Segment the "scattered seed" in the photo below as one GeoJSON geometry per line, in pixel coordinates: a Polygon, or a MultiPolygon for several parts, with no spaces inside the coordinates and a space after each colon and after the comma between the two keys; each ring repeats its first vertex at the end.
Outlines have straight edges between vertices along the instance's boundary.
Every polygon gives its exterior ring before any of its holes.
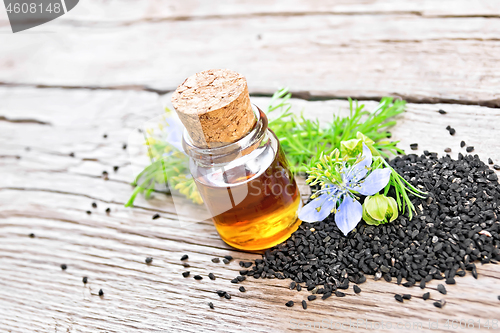
{"type": "Polygon", "coordinates": [[[437,111],[439,112],[439,113],[444,115],[444,114],[448,113],[447,112],[441,109],[437,111]]]}
{"type": "Polygon", "coordinates": [[[98,296],[103,296],[104,294],[103,290],[101,288],[98,293],[100,295],[98,296]]]}
{"type": "Polygon", "coordinates": [[[29,236],[31,238],[35,238],[35,234],[34,233],[30,233],[29,236]]]}
{"type": "Polygon", "coordinates": [[[410,295],[412,294],[404,294],[403,293],[402,298],[406,300],[410,300],[412,296],[410,295]]]}
{"type": "Polygon", "coordinates": [[[93,208],[97,208],[97,203],[93,202],[92,205],[93,208]]]}
{"type": "Polygon", "coordinates": [[[226,295],[226,291],[219,290],[215,293],[217,293],[219,297],[224,297],[226,295]]]}
{"type": "Polygon", "coordinates": [[[231,283],[235,284],[239,283],[239,280],[236,278],[235,278],[231,280],[231,283]]]}
{"type": "Polygon", "coordinates": [[[189,263],[184,262],[183,264],[182,262],[183,267],[187,268],[190,267],[191,267],[189,263]]]}
{"type": "Polygon", "coordinates": [[[438,308],[442,308],[446,303],[446,301],[444,300],[439,300],[441,301],[437,301],[433,303],[434,306],[438,308]]]}
{"type": "Polygon", "coordinates": [[[445,281],[446,284],[451,285],[455,284],[456,282],[454,278],[452,277],[448,277],[445,281]]]}
{"type": "Polygon", "coordinates": [[[359,294],[361,291],[360,287],[356,285],[353,285],[353,291],[357,294],[359,294]]]}
{"type": "Polygon", "coordinates": [[[208,276],[211,280],[215,280],[216,278],[214,274],[213,273],[209,273],[208,276]]]}
{"type": "Polygon", "coordinates": [[[338,297],[344,297],[345,295],[346,294],[342,292],[337,290],[336,292],[335,290],[335,295],[338,297]]]}
{"type": "Polygon", "coordinates": [[[452,151],[451,148],[446,148],[443,150],[447,153],[450,153],[452,151]]]}
{"type": "Polygon", "coordinates": [[[497,296],[497,299],[500,300],[500,296],[497,296]]]}
{"type": "Polygon", "coordinates": [[[63,271],[67,269],[67,265],[65,264],[61,264],[60,266],[63,271]]]}
{"type": "Polygon", "coordinates": [[[330,292],[326,292],[322,295],[322,299],[324,300],[330,297],[331,297],[332,293],[330,292]]]}
{"type": "Polygon", "coordinates": [[[438,284],[437,289],[440,293],[446,295],[447,293],[445,286],[442,284],[438,284]]]}
{"type": "Polygon", "coordinates": [[[493,160],[490,158],[488,158],[488,164],[494,164],[493,160]]]}
{"type": "Polygon", "coordinates": [[[450,135],[454,136],[453,135],[457,132],[456,131],[454,128],[450,128],[449,131],[450,135]]]}
{"type": "Polygon", "coordinates": [[[223,296],[227,299],[231,299],[231,295],[228,293],[227,293],[223,296]]]}
{"type": "Polygon", "coordinates": [[[127,149],[127,144],[123,144],[122,147],[123,150],[127,149]]]}
{"type": "Polygon", "coordinates": [[[89,210],[85,212],[89,215],[90,215],[93,213],[89,210]]]}
{"type": "Polygon", "coordinates": [[[425,292],[427,293],[424,293],[422,297],[423,297],[424,300],[426,300],[430,298],[430,292],[425,292]]]}
{"type": "Polygon", "coordinates": [[[399,294],[397,294],[394,296],[397,301],[402,302],[403,302],[403,297],[399,294]]]}
{"type": "Polygon", "coordinates": [[[474,147],[472,146],[468,146],[466,149],[467,152],[469,153],[473,151],[474,149],[474,147]]]}
{"type": "Polygon", "coordinates": [[[107,134],[103,134],[103,138],[107,138],[107,134]]]}
{"type": "Polygon", "coordinates": [[[114,172],[117,172],[119,170],[119,166],[114,166],[113,168],[114,172]]]}
{"type": "Polygon", "coordinates": [[[155,220],[161,217],[160,216],[159,214],[154,214],[152,217],[153,220],[155,220]]]}
{"type": "Polygon", "coordinates": [[[84,276],[86,277],[83,277],[82,281],[85,285],[88,281],[88,277],[84,276]]]}
{"type": "Polygon", "coordinates": [[[418,143],[412,143],[411,145],[410,143],[410,148],[413,150],[417,150],[418,148],[418,143]]]}
{"type": "Polygon", "coordinates": [[[108,215],[111,211],[111,210],[108,206],[108,209],[107,207],[105,211],[108,215]]]}
{"type": "Polygon", "coordinates": [[[214,258],[210,260],[214,263],[219,263],[220,261],[220,259],[218,258],[214,258]]]}
{"type": "Polygon", "coordinates": [[[75,155],[72,151],[71,153],[69,153],[70,158],[71,157],[75,157],[75,155]]]}
{"type": "Polygon", "coordinates": [[[182,275],[184,278],[189,277],[190,273],[190,271],[186,271],[182,273],[182,275]]]}
{"type": "Polygon", "coordinates": [[[245,287],[241,286],[239,288],[240,293],[241,292],[246,292],[246,291],[245,287]]]}
{"type": "Polygon", "coordinates": [[[186,260],[190,257],[186,254],[184,254],[181,258],[180,260],[182,261],[185,260],[186,260]]]}
{"type": "Polygon", "coordinates": [[[209,302],[208,305],[210,308],[210,309],[214,309],[214,306],[212,302],[209,302]]]}
{"type": "Polygon", "coordinates": [[[293,307],[294,303],[293,301],[288,301],[288,302],[284,304],[288,307],[293,307]]]}
{"type": "Polygon", "coordinates": [[[305,311],[307,308],[307,302],[304,300],[302,300],[302,306],[305,311]]]}
{"type": "Polygon", "coordinates": [[[315,295],[310,295],[306,298],[310,301],[312,301],[316,299],[318,297],[315,295]]]}
{"type": "Polygon", "coordinates": [[[500,170],[500,165],[496,165],[496,164],[492,167],[496,170],[500,170]]]}
{"type": "Polygon", "coordinates": [[[299,290],[299,293],[302,289],[302,286],[299,284],[298,283],[296,288],[298,292],[299,290]]]}
{"type": "Polygon", "coordinates": [[[195,275],[194,278],[196,280],[202,280],[203,278],[203,277],[199,275],[195,275]]]}
{"type": "Polygon", "coordinates": [[[153,258],[151,257],[147,257],[145,260],[145,261],[147,264],[151,264],[153,260],[153,258]]]}
{"type": "Polygon", "coordinates": [[[426,283],[425,279],[424,281],[423,279],[420,283],[420,287],[421,289],[425,289],[426,283]]]}
{"type": "Polygon", "coordinates": [[[233,260],[233,257],[229,255],[227,255],[223,257],[225,258],[225,259],[229,261],[233,260]]]}
{"type": "Polygon", "coordinates": [[[462,148],[466,146],[466,145],[465,141],[461,141],[460,146],[462,148]]]}
{"type": "Polygon", "coordinates": [[[224,258],[223,261],[224,264],[229,264],[230,261],[228,259],[224,258]]]}

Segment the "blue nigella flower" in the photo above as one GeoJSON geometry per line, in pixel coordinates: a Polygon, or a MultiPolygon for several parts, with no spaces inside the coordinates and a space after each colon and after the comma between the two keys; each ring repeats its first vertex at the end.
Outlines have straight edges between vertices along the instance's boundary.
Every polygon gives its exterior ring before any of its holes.
{"type": "Polygon", "coordinates": [[[299,214],[299,219],[306,222],[315,222],[324,220],[330,213],[335,212],[335,221],[339,229],[346,235],[357,226],[362,217],[362,205],[356,200],[356,194],[368,196],[376,194],[388,184],[390,178],[391,170],[388,168],[374,170],[369,173],[372,162],[372,155],[369,148],[363,143],[363,148],[362,159],[350,167],[344,160],[340,169],[340,176],[341,181],[334,183],[325,183],[321,189],[315,193],[315,198],[302,208],[299,214]]]}

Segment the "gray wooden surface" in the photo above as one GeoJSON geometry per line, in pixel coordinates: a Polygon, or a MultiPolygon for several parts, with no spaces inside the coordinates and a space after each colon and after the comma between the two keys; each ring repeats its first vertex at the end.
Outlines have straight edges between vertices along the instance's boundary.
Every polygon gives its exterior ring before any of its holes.
{"type": "MultiPolygon", "coordinates": [[[[301,97],[341,98],[347,96],[363,98],[370,110],[383,95],[402,96],[412,101],[392,132],[408,152],[410,143],[419,142],[419,154],[425,149],[442,153],[449,146],[454,156],[461,150],[459,141],[464,140],[484,159],[490,157],[500,165],[500,117],[498,60],[500,53],[500,4],[495,1],[332,1],[246,2],[240,1],[213,3],[198,1],[171,2],[149,1],[106,1],[88,0],[60,19],[30,31],[12,35],[4,11],[0,10],[0,237],[0,332],[242,332],[333,331],[329,329],[297,328],[292,323],[363,321],[424,324],[439,319],[439,331],[477,331],[477,320],[500,319],[498,305],[500,266],[492,265],[478,266],[479,278],[461,277],[444,298],[439,295],[434,281],[428,286],[432,299],[446,298],[447,306],[440,311],[420,298],[424,291],[416,287],[409,289],[369,277],[361,294],[311,302],[307,311],[283,306],[289,299],[300,303],[309,293],[288,291],[289,280],[245,280],[246,294],[229,282],[239,271],[238,261],[259,258],[257,254],[236,251],[223,244],[210,222],[185,223],[193,220],[200,207],[177,219],[171,198],[160,194],[148,201],[139,196],[134,209],[123,207],[132,190],[130,183],[143,154],[137,145],[137,127],[162,114],[162,106],[168,105],[169,92],[186,77],[201,69],[225,67],[240,71],[248,78],[251,93],[272,93],[276,88],[287,85],[301,97]],[[189,254],[190,271],[205,276],[201,282],[182,277],[181,255],[189,254]],[[476,328],[458,329],[444,326],[446,320],[476,320],[476,328]],[[211,263],[210,258],[230,254],[236,259],[229,265],[211,263]],[[414,299],[401,305],[392,296],[404,292],[412,293],[414,299]],[[220,289],[230,291],[232,300],[220,299],[214,292],[220,289]],[[458,131],[453,137],[444,129],[449,124],[458,131]],[[210,271],[218,277],[214,282],[205,277],[210,271]],[[152,265],[143,263],[147,255],[154,258],[152,265]],[[102,171],[109,171],[109,180],[102,179],[102,171]],[[87,287],[82,284],[82,276],[89,276],[87,287]],[[210,311],[207,302],[212,301],[216,309],[210,311]],[[436,110],[444,109],[449,113],[441,116],[436,110]],[[69,266],[64,273],[59,266],[63,263],[69,266]],[[129,149],[122,150],[123,143],[129,143],[129,149]],[[102,287],[105,296],[96,296],[102,287]],[[157,212],[161,219],[150,219],[157,212]]],[[[328,121],[334,112],[346,112],[346,100],[311,101],[293,99],[294,110],[328,121]]],[[[257,106],[266,107],[269,97],[252,97],[257,106]]],[[[370,331],[406,331],[395,327],[370,331]]]]}

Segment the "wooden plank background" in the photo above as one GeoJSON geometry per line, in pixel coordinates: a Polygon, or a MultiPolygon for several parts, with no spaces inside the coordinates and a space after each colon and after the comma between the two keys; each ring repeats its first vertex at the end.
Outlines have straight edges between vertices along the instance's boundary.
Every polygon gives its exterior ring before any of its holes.
{"type": "MultiPolygon", "coordinates": [[[[429,284],[432,299],[446,298],[447,306],[440,311],[420,298],[424,291],[416,287],[409,289],[369,277],[360,296],[349,290],[347,297],[311,302],[307,311],[283,306],[289,299],[300,303],[309,293],[288,290],[289,280],[248,280],[242,283],[248,290],[243,294],[229,281],[237,275],[239,260],[257,259],[260,255],[236,251],[223,244],[210,222],[192,222],[201,207],[195,208],[194,214],[176,217],[172,200],[161,194],[148,201],[139,196],[134,209],[123,208],[132,190],[129,184],[143,155],[136,145],[138,127],[162,114],[162,107],[169,104],[169,93],[186,77],[199,70],[221,66],[238,70],[248,78],[251,93],[268,95],[281,86],[289,86],[299,99],[293,99],[294,111],[328,121],[334,112],[347,112],[346,95],[363,99],[370,110],[383,95],[403,96],[411,102],[392,134],[408,152],[410,143],[419,142],[419,148],[441,153],[449,146],[454,156],[461,150],[459,143],[464,139],[484,161],[488,156],[500,165],[500,145],[497,135],[500,125],[500,77],[498,73],[500,6],[497,1],[357,1],[219,2],[109,1],[87,0],[60,19],[23,33],[11,34],[4,12],[0,10],[0,237],[0,331],[13,332],[241,332],[332,331],[328,329],[296,327],[289,322],[319,323],[364,320],[397,323],[439,321],[439,331],[458,331],[444,326],[445,320],[500,319],[498,307],[500,268],[496,265],[479,266],[479,281],[468,275],[447,288],[449,294],[440,298],[434,281],[429,284]],[[189,254],[190,271],[204,276],[203,281],[182,278],[181,254],[189,254]],[[393,300],[394,293],[410,292],[414,298],[403,305],[393,300]],[[211,258],[230,254],[236,259],[229,265],[211,263],[211,258]],[[214,292],[220,289],[230,291],[232,300],[220,299],[214,292]],[[444,129],[449,124],[458,131],[453,137],[444,129]],[[147,255],[155,258],[151,266],[143,263],[147,255]],[[218,277],[214,282],[205,277],[211,271],[218,277]],[[109,180],[102,179],[103,170],[109,172],[109,180]],[[89,276],[87,287],[81,282],[83,276],[89,276]],[[215,310],[208,309],[208,301],[214,302],[215,310]],[[59,266],[64,263],[69,267],[64,273],[59,266]],[[105,294],[101,299],[96,293],[102,288],[105,294]],[[440,109],[447,110],[446,116],[435,112],[440,109]],[[157,212],[161,219],[150,219],[157,212]],[[327,101],[303,100],[322,98],[327,101]]],[[[257,106],[266,107],[269,97],[252,97],[257,106]]],[[[377,329],[392,332],[405,329],[377,329]]]]}

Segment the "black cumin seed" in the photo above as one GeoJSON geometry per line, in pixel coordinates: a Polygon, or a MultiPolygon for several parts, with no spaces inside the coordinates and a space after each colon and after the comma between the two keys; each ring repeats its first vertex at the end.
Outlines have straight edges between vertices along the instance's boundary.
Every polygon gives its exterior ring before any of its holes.
{"type": "Polygon", "coordinates": [[[30,238],[34,238],[35,236],[35,234],[34,233],[30,233],[29,236],[30,238]]]}
{"type": "Polygon", "coordinates": [[[356,285],[353,285],[353,289],[356,294],[359,294],[361,291],[360,287],[356,285]]]}
{"type": "Polygon", "coordinates": [[[86,277],[83,277],[82,281],[85,285],[88,281],[88,277],[84,276],[86,277]]]}
{"type": "Polygon", "coordinates": [[[147,257],[145,260],[146,263],[148,264],[152,263],[153,259],[152,257],[147,257]]]}
{"type": "Polygon", "coordinates": [[[190,271],[187,271],[182,273],[183,277],[185,277],[185,278],[189,276],[190,275],[190,271]]]}
{"type": "Polygon", "coordinates": [[[446,130],[450,130],[451,128],[451,126],[449,125],[447,125],[446,130]]]}
{"type": "Polygon", "coordinates": [[[292,290],[296,288],[296,282],[294,281],[293,280],[290,284],[289,289],[292,290]]]}
{"type": "Polygon", "coordinates": [[[423,294],[422,298],[425,300],[429,299],[430,297],[430,292],[427,292],[423,294]]]}
{"type": "Polygon", "coordinates": [[[127,149],[127,144],[123,144],[122,147],[123,150],[127,149]]]}
{"type": "Polygon", "coordinates": [[[217,293],[219,297],[224,297],[226,293],[226,291],[219,290],[215,293],[217,293]]]}
{"type": "Polygon", "coordinates": [[[402,302],[403,302],[403,297],[399,294],[397,294],[394,296],[397,301],[402,302]]]}
{"type": "Polygon", "coordinates": [[[342,292],[337,290],[336,292],[335,290],[335,295],[338,297],[344,297],[346,294],[342,292]]]}
{"type": "Polygon", "coordinates": [[[302,286],[299,284],[298,283],[296,288],[298,292],[299,290],[299,293],[302,289],[302,286]]]}
{"type": "Polygon", "coordinates": [[[492,167],[496,170],[500,170],[500,165],[496,165],[496,164],[492,167]]]}
{"type": "Polygon", "coordinates": [[[225,293],[224,297],[227,299],[231,299],[231,295],[229,293],[225,293]]]}
{"type": "Polygon", "coordinates": [[[240,275],[247,275],[248,274],[248,270],[241,270],[239,271],[240,275]]]}
{"type": "Polygon", "coordinates": [[[229,255],[225,255],[227,256],[224,256],[224,258],[230,261],[233,260],[233,257],[229,255]]]}
{"type": "Polygon", "coordinates": [[[212,302],[209,302],[208,305],[211,309],[214,309],[214,306],[212,302]]]}
{"type": "Polygon", "coordinates": [[[71,157],[75,157],[75,155],[72,151],[71,153],[69,153],[70,158],[71,157]]]}
{"type": "Polygon", "coordinates": [[[241,286],[239,288],[240,293],[241,292],[246,292],[246,291],[245,287],[241,286]]]}
{"type": "Polygon", "coordinates": [[[88,211],[85,212],[89,215],[93,213],[92,212],[88,210],[88,211]]]}
{"type": "Polygon", "coordinates": [[[467,152],[469,153],[473,151],[474,149],[474,147],[472,146],[468,146],[466,149],[467,152]]]}
{"type": "Polygon", "coordinates": [[[195,275],[194,278],[196,280],[202,280],[203,278],[203,277],[199,275],[195,275]]]}
{"type": "Polygon", "coordinates": [[[466,145],[465,141],[461,141],[460,146],[461,148],[462,146],[462,148],[466,146],[466,145]]]}
{"type": "Polygon", "coordinates": [[[160,218],[160,215],[158,214],[154,214],[152,217],[153,220],[160,218]]]}
{"type": "Polygon", "coordinates": [[[248,268],[252,266],[252,262],[244,262],[243,265],[243,267],[248,268]]]}
{"type": "Polygon", "coordinates": [[[330,297],[332,294],[331,292],[327,292],[322,295],[322,299],[324,300],[330,297]]]}
{"type": "Polygon", "coordinates": [[[447,293],[445,286],[442,284],[438,284],[437,289],[440,293],[446,295],[447,293]]]}
{"type": "Polygon", "coordinates": [[[213,273],[209,273],[208,276],[211,280],[215,280],[216,278],[214,274],[213,273]]]}
{"type": "Polygon", "coordinates": [[[500,296],[497,296],[497,299],[500,300],[500,296]]]}
{"type": "Polygon", "coordinates": [[[424,280],[423,279],[420,283],[420,288],[423,289],[424,289],[426,285],[426,281],[424,280]]]}
{"type": "Polygon", "coordinates": [[[476,267],[474,266],[472,269],[472,274],[475,279],[476,279],[478,278],[477,271],[476,267]]]}
{"type": "Polygon", "coordinates": [[[109,214],[111,211],[111,209],[109,207],[104,211],[109,214]]]}
{"type": "Polygon", "coordinates": [[[98,296],[103,296],[104,294],[103,290],[101,288],[98,293],[100,295],[98,296]]]}
{"type": "Polygon", "coordinates": [[[107,134],[103,134],[103,138],[107,138],[107,134]]]}
{"type": "Polygon", "coordinates": [[[236,284],[239,283],[239,280],[236,278],[235,278],[231,280],[231,284],[232,283],[236,284]]]}
{"type": "Polygon", "coordinates": [[[317,298],[316,295],[310,295],[306,298],[310,301],[312,301],[316,299],[317,298]]]}
{"type": "Polygon", "coordinates": [[[307,302],[304,300],[302,300],[302,306],[305,311],[307,308],[307,302]]]}
{"type": "Polygon", "coordinates": [[[441,109],[437,111],[439,112],[439,113],[444,115],[444,114],[448,113],[447,112],[441,109]]]}
{"type": "Polygon", "coordinates": [[[410,143],[410,148],[413,150],[417,150],[418,148],[418,143],[412,143],[411,145],[410,143]]]}
{"type": "Polygon", "coordinates": [[[229,264],[230,261],[228,259],[224,258],[223,261],[224,264],[229,264]]]}
{"type": "Polygon", "coordinates": [[[185,260],[186,260],[190,257],[186,254],[184,254],[181,258],[180,260],[182,261],[185,260]]]}
{"type": "Polygon", "coordinates": [[[67,269],[67,265],[65,264],[61,264],[60,266],[63,271],[67,269]]]}
{"type": "Polygon", "coordinates": [[[442,308],[446,303],[446,301],[444,300],[441,300],[434,302],[433,305],[438,308],[442,308]]]}
{"type": "Polygon", "coordinates": [[[119,170],[119,166],[114,166],[113,168],[114,172],[117,172],[119,170]]]}
{"type": "Polygon", "coordinates": [[[219,263],[220,261],[220,259],[218,258],[214,258],[210,260],[214,263],[219,263]]]}
{"type": "Polygon", "coordinates": [[[412,296],[410,295],[412,294],[404,294],[403,293],[402,298],[406,300],[410,300],[412,296]]]}
{"type": "Polygon", "coordinates": [[[451,148],[446,148],[445,147],[444,152],[449,153],[452,151],[451,148]]]}
{"type": "Polygon", "coordinates": [[[93,202],[92,205],[93,208],[97,208],[97,203],[93,202]]]}
{"type": "Polygon", "coordinates": [[[494,163],[492,159],[490,158],[488,158],[488,164],[493,164],[494,163]]]}
{"type": "Polygon", "coordinates": [[[457,132],[456,131],[454,128],[450,128],[449,131],[450,135],[454,136],[453,135],[457,132]]]}
{"type": "Polygon", "coordinates": [[[190,267],[190,264],[185,262],[181,264],[184,265],[182,266],[186,268],[190,267]]]}
{"type": "Polygon", "coordinates": [[[247,279],[246,278],[245,276],[237,276],[236,279],[240,282],[241,282],[247,279]]]}
{"type": "Polygon", "coordinates": [[[288,301],[288,302],[284,304],[288,307],[293,307],[294,303],[293,301],[288,301]]]}
{"type": "Polygon", "coordinates": [[[452,277],[448,277],[445,281],[446,284],[451,285],[456,283],[455,279],[452,277]]]}

